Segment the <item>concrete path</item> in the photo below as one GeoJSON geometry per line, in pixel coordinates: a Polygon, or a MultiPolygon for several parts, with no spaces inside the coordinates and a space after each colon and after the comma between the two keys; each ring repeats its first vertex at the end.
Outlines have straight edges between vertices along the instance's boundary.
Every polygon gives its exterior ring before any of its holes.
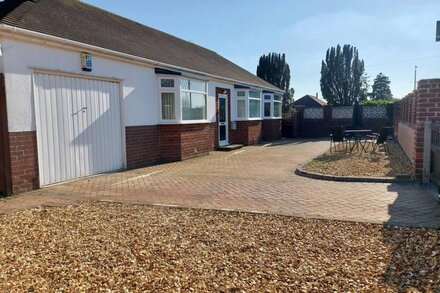
{"type": "Polygon", "coordinates": [[[253,146],[229,153],[214,152],[207,156],[180,162],[103,175],[62,184],[15,196],[0,201],[0,213],[12,212],[39,206],[58,206],[89,200],[102,200],[129,203],[160,204],[212,209],[225,209],[262,212],[309,217],[378,223],[393,225],[440,228],[440,206],[436,192],[432,189],[415,184],[351,183],[323,181],[301,177],[293,174],[295,167],[302,162],[319,154],[329,147],[327,141],[288,140],[262,146],[253,146]]]}

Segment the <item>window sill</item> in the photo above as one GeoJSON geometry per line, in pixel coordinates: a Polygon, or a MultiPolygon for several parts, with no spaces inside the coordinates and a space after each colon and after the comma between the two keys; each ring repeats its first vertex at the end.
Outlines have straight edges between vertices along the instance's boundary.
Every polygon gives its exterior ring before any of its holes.
{"type": "Polygon", "coordinates": [[[182,121],[176,120],[163,120],[159,121],[160,126],[161,125],[180,124],[206,124],[213,123],[212,121],[206,120],[180,120],[182,121]]]}
{"type": "Polygon", "coordinates": [[[235,118],[235,119],[231,121],[260,121],[264,119],[261,118],[235,118]]]}
{"type": "Polygon", "coordinates": [[[202,120],[184,120],[180,121],[179,125],[180,124],[205,124],[212,123],[214,122],[204,119],[202,120]]]}
{"type": "Polygon", "coordinates": [[[265,117],[262,119],[267,120],[278,120],[283,118],[281,117],[265,117]]]}

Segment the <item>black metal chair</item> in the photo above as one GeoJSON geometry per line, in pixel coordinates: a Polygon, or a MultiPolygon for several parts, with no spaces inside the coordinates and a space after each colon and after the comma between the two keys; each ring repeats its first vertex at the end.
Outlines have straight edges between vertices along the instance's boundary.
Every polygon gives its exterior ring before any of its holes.
{"type": "Polygon", "coordinates": [[[374,135],[367,136],[371,139],[372,147],[373,147],[372,154],[375,154],[377,149],[381,146],[383,146],[385,152],[388,153],[389,153],[389,149],[387,141],[388,141],[388,137],[390,129],[389,127],[383,127],[378,135],[378,133],[376,133],[372,134],[374,135]]]}
{"type": "Polygon", "coordinates": [[[347,143],[346,138],[344,134],[344,128],[341,126],[337,126],[339,127],[330,127],[330,153],[332,150],[332,145],[334,149],[335,152],[338,146],[340,146],[341,143],[345,145],[346,152],[347,150],[347,143]]]}

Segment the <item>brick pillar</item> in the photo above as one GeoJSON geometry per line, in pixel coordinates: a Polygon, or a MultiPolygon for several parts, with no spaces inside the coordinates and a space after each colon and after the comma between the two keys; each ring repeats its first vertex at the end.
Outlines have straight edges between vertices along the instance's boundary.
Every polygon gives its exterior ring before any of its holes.
{"type": "Polygon", "coordinates": [[[39,188],[39,178],[38,163],[37,148],[36,131],[27,131],[25,132],[10,132],[9,135],[10,149],[12,181],[13,193],[19,193],[33,190],[39,188]]]}
{"type": "Polygon", "coordinates": [[[430,79],[419,81],[416,93],[416,98],[412,106],[412,112],[414,116],[410,118],[415,119],[416,136],[414,150],[414,164],[416,180],[421,181],[423,176],[424,138],[425,121],[440,121],[440,79],[430,79]]]}

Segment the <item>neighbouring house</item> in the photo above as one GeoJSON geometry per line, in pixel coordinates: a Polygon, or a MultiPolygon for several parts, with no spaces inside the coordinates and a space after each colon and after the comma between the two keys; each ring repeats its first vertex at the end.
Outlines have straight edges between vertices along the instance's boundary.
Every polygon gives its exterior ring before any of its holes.
{"type": "Polygon", "coordinates": [[[315,96],[310,95],[306,95],[304,96],[296,101],[295,101],[294,105],[295,107],[299,106],[308,107],[322,107],[328,104],[324,101],[315,96]]]}
{"type": "Polygon", "coordinates": [[[261,79],[212,51],[178,38],[76,0],[7,0],[0,3],[0,115],[0,192],[20,192],[71,179],[110,171],[190,158],[203,154],[229,144],[253,144],[261,140],[279,138],[281,131],[282,90],[261,79]]]}

